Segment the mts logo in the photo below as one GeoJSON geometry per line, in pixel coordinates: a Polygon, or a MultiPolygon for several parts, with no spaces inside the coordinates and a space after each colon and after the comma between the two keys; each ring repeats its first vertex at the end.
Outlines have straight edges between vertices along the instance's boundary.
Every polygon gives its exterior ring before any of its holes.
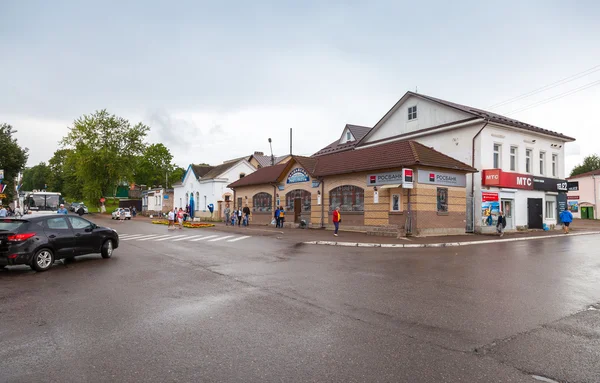
{"type": "Polygon", "coordinates": [[[531,186],[532,184],[532,179],[528,177],[516,177],[516,184],[519,186],[531,186]]]}
{"type": "Polygon", "coordinates": [[[486,180],[499,180],[499,174],[486,174],[486,180]]]}

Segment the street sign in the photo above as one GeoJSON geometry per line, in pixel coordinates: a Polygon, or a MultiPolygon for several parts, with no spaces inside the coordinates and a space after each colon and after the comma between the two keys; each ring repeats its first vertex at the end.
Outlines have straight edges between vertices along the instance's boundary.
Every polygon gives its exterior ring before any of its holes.
{"type": "Polygon", "coordinates": [[[100,200],[101,203],[104,203],[105,202],[105,198],[103,196],[100,200]]]}

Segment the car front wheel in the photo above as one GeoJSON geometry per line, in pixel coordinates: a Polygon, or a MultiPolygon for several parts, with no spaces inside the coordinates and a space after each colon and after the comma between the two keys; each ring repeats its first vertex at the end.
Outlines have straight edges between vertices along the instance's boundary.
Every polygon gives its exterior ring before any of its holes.
{"type": "Polygon", "coordinates": [[[39,272],[47,271],[53,264],[54,260],[54,256],[52,252],[48,249],[42,249],[35,253],[32,261],[32,265],[31,265],[33,269],[39,272]]]}
{"type": "Polygon", "coordinates": [[[106,259],[111,258],[114,250],[113,242],[110,238],[104,242],[101,251],[102,258],[106,259]]]}

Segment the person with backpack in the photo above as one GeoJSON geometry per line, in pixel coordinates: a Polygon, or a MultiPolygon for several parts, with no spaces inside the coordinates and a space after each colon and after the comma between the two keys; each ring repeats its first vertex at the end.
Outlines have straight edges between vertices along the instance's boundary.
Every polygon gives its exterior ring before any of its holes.
{"type": "Polygon", "coordinates": [[[279,227],[282,228],[284,227],[285,217],[285,211],[283,207],[281,205],[279,209],[280,210],[279,219],[279,227]]]}
{"type": "Polygon", "coordinates": [[[560,213],[559,217],[563,224],[563,230],[564,234],[569,234],[569,227],[573,220],[573,216],[571,212],[568,207],[560,213]]]}
{"type": "Polygon", "coordinates": [[[279,207],[277,207],[274,214],[274,218],[276,223],[276,228],[279,228],[280,226],[280,211],[279,207]]]}

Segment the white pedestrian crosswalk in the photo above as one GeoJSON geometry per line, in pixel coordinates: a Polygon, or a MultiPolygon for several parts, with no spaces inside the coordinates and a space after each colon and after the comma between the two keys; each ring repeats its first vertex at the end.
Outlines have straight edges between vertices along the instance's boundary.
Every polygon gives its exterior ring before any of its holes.
{"type": "Polygon", "coordinates": [[[221,235],[191,235],[181,234],[177,235],[173,234],[141,234],[123,233],[119,235],[120,241],[145,241],[160,242],[164,241],[183,242],[200,242],[204,241],[209,242],[217,242],[221,241],[228,242],[236,242],[250,238],[251,236],[221,235]]]}

